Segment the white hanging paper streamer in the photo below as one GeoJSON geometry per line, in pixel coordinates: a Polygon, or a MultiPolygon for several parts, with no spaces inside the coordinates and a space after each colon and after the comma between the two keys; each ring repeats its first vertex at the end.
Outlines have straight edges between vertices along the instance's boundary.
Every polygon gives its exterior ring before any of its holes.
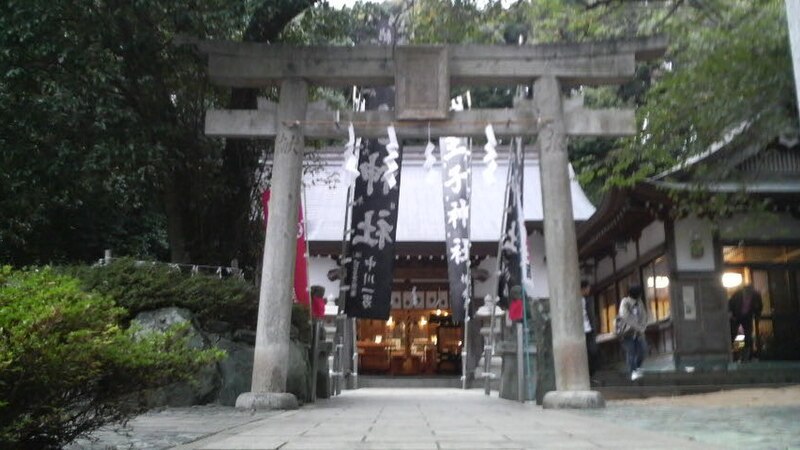
{"type": "Polygon", "coordinates": [[[436,148],[435,144],[429,141],[426,146],[424,153],[425,157],[425,161],[423,165],[424,169],[427,170],[431,170],[437,161],[437,160],[433,152],[436,148]]]}
{"type": "Polygon", "coordinates": [[[425,151],[425,161],[422,167],[426,170],[425,181],[428,184],[434,184],[437,179],[436,175],[438,171],[432,170],[437,162],[437,159],[434,153],[436,149],[436,145],[429,140],[426,146],[425,151]]]}
{"type": "Polygon", "coordinates": [[[496,150],[497,142],[493,128],[491,124],[488,124],[485,128],[485,133],[487,138],[487,142],[484,147],[486,153],[483,158],[483,162],[487,164],[486,168],[484,169],[483,176],[487,183],[491,186],[496,181],[495,176],[495,172],[497,168],[496,157],[497,159],[497,154],[496,150]]]}
{"type": "Polygon", "coordinates": [[[357,166],[358,160],[355,152],[359,145],[359,142],[355,139],[354,127],[351,122],[348,127],[348,133],[349,137],[348,141],[345,145],[345,150],[343,154],[344,158],[344,162],[343,166],[348,185],[352,184],[354,180],[358,177],[359,173],[357,166]]]}
{"type": "Polygon", "coordinates": [[[388,154],[383,160],[386,167],[383,177],[389,188],[392,189],[397,185],[395,174],[399,167],[395,160],[399,157],[398,149],[399,151],[399,144],[396,135],[395,129],[393,126],[389,126],[387,130],[390,142],[385,147],[388,153],[388,154]]]}
{"type": "Polygon", "coordinates": [[[459,95],[451,100],[451,103],[450,110],[455,111],[463,111],[464,109],[463,98],[459,95]]]}

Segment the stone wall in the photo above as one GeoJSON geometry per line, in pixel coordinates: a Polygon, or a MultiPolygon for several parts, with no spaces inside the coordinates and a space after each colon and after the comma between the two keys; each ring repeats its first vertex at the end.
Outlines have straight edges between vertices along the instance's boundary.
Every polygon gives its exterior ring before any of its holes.
{"type": "MultiPolygon", "coordinates": [[[[217,321],[199,325],[190,311],[182,308],[171,307],[140,313],[132,321],[143,329],[138,333],[145,333],[153,331],[163,331],[173,325],[187,323],[188,327],[189,345],[193,348],[210,348],[215,347],[225,351],[228,355],[217,363],[207,366],[198,373],[195,381],[177,383],[149,391],[146,397],[150,407],[169,406],[187,406],[212,403],[233,407],[239,394],[250,391],[253,365],[255,334],[253,330],[233,330],[229,323],[217,321]]],[[[308,345],[293,338],[290,347],[290,354],[288,364],[287,391],[295,395],[300,402],[310,401],[308,385],[310,375],[309,350],[308,345]]],[[[292,336],[297,336],[297,331],[293,330],[292,336]]]]}

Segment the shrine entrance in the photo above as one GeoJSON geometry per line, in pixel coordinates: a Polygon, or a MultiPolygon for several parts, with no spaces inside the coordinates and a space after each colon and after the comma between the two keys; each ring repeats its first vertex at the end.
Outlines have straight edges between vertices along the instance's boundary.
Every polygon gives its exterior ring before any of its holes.
{"type": "Polygon", "coordinates": [[[392,311],[389,320],[357,319],[359,368],[362,375],[417,376],[452,375],[461,375],[462,368],[461,357],[463,342],[463,327],[453,321],[453,317],[449,310],[401,310],[392,311]]]}
{"type": "MultiPolygon", "coordinates": [[[[373,140],[363,154],[372,173],[379,150],[378,137],[387,141],[380,175],[383,189],[373,189],[376,178],[370,178],[366,196],[376,191],[392,192],[402,180],[400,172],[402,139],[440,138],[443,162],[458,153],[464,161],[447,171],[455,199],[464,194],[462,179],[468,179],[470,159],[461,139],[473,137],[482,139],[535,137],[539,154],[557,392],[565,402],[578,400],[601,406],[599,394],[590,392],[582,314],[578,301],[579,267],[569,184],[567,141],[569,136],[625,136],[636,134],[633,110],[584,108],[581,100],[563,97],[571,86],[617,84],[634,78],[636,61],[660,56],[666,48],[664,39],[648,38],[630,41],[526,46],[374,46],[297,48],[277,45],[199,41],[192,43],[209,57],[210,81],[232,87],[280,86],[280,103],[260,102],[258,110],[207,111],[205,132],[213,137],[276,137],[271,184],[270,217],[267,227],[251,392],[241,394],[236,404],[241,408],[296,408],[296,399],[286,392],[286,363],[289,345],[290,303],[296,243],[286,237],[297,235],[297,221],[305,138],[334,139],[351,137],[347,147],[352,151],[356,137],[373,140]],[[370,111],[335,111],[307,103],[309,84],[328,86],[395,86],[395,110],[383,108],[370,111]],[[519,100],[512,109],[449,111],[451,84],[464,86],[499,85],[527,85],[533,95],[519,100]]],[[[398,371],[428,370],[428,356],[435,337],[438,357],[459,351],[457,336],[443,321],[437,324],[435,333],[426,330],[439,316],[427,309],[391,309],[392,278],[375,277],[371,270],[387,256],[374,250],[392,242],[390,221],[398,206],[395,199],[391,211],[372,207],[345,232],[343,238],[362,249],[341,256],[354,269],[340,277],[347,302],[338,306],[352,316],[388,320],[383,326],[367,321],[356,327],[342,326],[337,342],[348,349],[340,361],[342,375],[354,372],[360,336],[388,355],[384,367],[391,371],[393,354],[404,357],[398,371]],[[380,228],[380,237],[371,235],[380,228]]],[[[467,223],[466,235],[455,229],[447,235],[450,310],[460,312],[449,316],[457,323],[468,322],[469,298],[469,208],[445,198],[449,214],[467,223]]],[[[343,208],[364,204],[364,196],[352,199],[343,208]]],[[[516,139],[517,152],[522,153],[522,139],[516,139]]]]}

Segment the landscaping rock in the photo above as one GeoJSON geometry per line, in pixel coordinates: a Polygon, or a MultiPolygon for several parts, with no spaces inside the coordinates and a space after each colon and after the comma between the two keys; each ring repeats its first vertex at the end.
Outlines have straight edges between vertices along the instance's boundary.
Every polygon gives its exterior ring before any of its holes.
{"type": "Polygon", "coordinates": [[[227,357],[218,363],[219,370],[221,377],[221,385],[215,401],[216,403],[227,406],[234,406],[237,398],[239,394],[249,391],[251,386],[254,352],[254,347],[245,343],[237,342],[227,339],[221,337],[216,344],[217,347],[227,352],[227,357]]]}
{"type": "Polygon", "coordinates": [[[309,390],[310,376],[311,370],[308,357],[309,351],[308,346],[299,342],[292,340],[290,342],[287,381],[287,392],[294,394],[300,402],[306,402],[310,401],[309,390]]]}
{"type": "MultiPolygon", "coordinates": [[[[212,401],[221,383],[220,375],[216,364],[210,364],[199,371],[194,381],[174,383],[161,388],[148,391],[145,395],[148,405],[152,407],[163,406],[188,406],[206,403],[212,401]]],[[[132,321],[142,328],[137,334],[141,336],[154,332],[164,332],[174,325],[183,324],[187,325],[188,346],[192,348],[204,349],[210,347],[207,340],[193,322],[193,316],[191,312],[182,308],[171,307],[139,313],[132,321]]]]}
{"type": "Polygon", "coordinates": [[[236,329],[233,334],[233,340],[239,342],[247,343],[251,346],[255,346],[256,334],[254,330],[244,329],[236,329]]]}
{"type": "Polygon", "coordinates": [[[174,307],[168,307],[150,311],[142,312],[136,315],[133,322],[142,328],[137,335],[142,336],[154,331],[163,332],[167,330],[174,325],[181,324],[188,324],[188,344],[190,348],[206,348],[206,343],[203,337],[193,322],[194,315],[187,309],[174,307]]]}

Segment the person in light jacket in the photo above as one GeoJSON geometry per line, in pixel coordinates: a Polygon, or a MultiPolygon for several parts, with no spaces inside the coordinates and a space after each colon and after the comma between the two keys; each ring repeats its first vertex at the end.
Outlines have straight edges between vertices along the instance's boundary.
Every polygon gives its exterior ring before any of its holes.
{"type": "Polygon", "coordinates": [[[642,377],[641,366],[647,352],[647,346],[645,336],[645,330],[648,322],[647,313],[642,297],[642,290],[640,286],[636,285],[630,285],[627,296],[620,301],[619,318],[623,330],[620,337],[623,348],[626,356],[626,360],[631,380],[636,380],[642,377]]]}

